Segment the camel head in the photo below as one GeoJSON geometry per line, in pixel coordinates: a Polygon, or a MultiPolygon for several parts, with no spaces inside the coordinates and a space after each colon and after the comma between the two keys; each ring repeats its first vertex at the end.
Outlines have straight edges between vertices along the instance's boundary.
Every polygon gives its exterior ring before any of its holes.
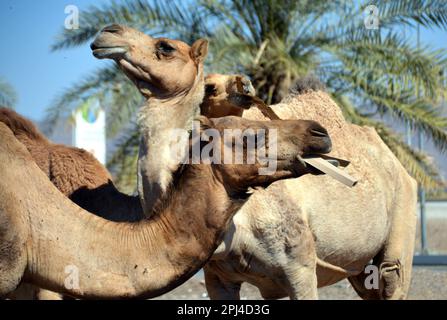
{"type": "Polygon", "coordinates": [[[255,95],[255,90],[250,80],[246,77],[242,75],[209,74],[205,78],[205,96],[201,106],[201,114],[206,116],[209,118],[217,118],[227,116],[237,116],[241,117],[244,109],[248,109],[253,103],[252,99],[255,95]]]}
{"type": "Polygon", "coordinates": [[[123,71],[134,83],[140,91],[146,98],[154,97],[163,99],[173,97],[189,90],[196,84],[198,80],[203,80],[203,62],[208,52],[208,41],[200,39],[190,46],[181,41],[164,38],[154,38],[139,31],[123,25],[114,24],[104,28],[90,46],[95,57],[101,59],[113,59],[123,71]]]}
{"type": "Polygon", "coordinates": [[[214,149],[211,161],[219,162],[224,165],[216,165],[221,174],[225,185],[234,187],[237,189],[260,185],[267,185],[280,179],[298,177],[307,173],[318,174],[315,170],[306,166],[302,160],[303,156],[327,153],[331,151],[332,145],[331,140],[326,129],[316,122],[308,120],[290,120],[256,121],[229,115],[228,117],[209,119],[205,117],[200,117],[202,130],[211,128],[219,133],[211,136],[214,143],[216,135],[220,135],[220,159],[216,161],[214,149]],[[235,153],[238,148],[243,151],[242,156],[243,162],[237,162],[235,153]],[[225,154],[231,154],[232,162],[225,162],[225,154]],[[250,163],[250,154],[255,155],[250,163]],[[242,132],[243,139],[237,132],[242,132]],[[235,135],[229,138],[228,133],[235,135]],[[264,150],[260,149],[264,146],[264,150]]]}
{"type": "Polygon", "coordinates": [[[256,97],[254,88],[251,82],[246,76],[240,75],[209,74],[205,78],[205,95],[201,107],[201,114],[211,118],[218,118],[228,116],[235,116],[242,117],[243,111],[255,106],[259,109],[264,116],[272,120],[278,120],[280,119],[273,110],[264,103],[262,99],[256,97]]]}

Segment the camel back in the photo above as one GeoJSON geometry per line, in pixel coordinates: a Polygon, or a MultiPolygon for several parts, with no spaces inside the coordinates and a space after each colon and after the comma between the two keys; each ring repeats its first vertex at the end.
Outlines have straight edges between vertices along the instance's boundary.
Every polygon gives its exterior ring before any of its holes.
{"type": "Polygon", "coordinates": [[[0,108],[0,121],[7,125],[14,134],[16,136],[24,135],[32,140],[38,140],[42,142],[46,142],[48,141],[42,133],[40,133],[36,126],[32,122],[25,118],[21,116],[13,110],[5,108],[0,108]]]}

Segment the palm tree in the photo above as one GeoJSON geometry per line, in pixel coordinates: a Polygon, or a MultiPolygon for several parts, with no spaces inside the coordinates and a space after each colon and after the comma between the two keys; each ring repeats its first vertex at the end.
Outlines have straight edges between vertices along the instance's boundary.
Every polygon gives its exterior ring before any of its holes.
{"type": "Polygon", "coordinates": [[[10,107],[10,108],[14,107],[17,101],[17,95],[14,89],[9,83],[4,80],[0,78],[0,106],[10,107]]]}
{"type": "MultiPolygon", "coordinates": [[[[443,1],[376,0],[380,27],[377,31],[366,28],[364,11],[369,1],[358,2],[346,0],[327,1],[285,0],[223,0],[175,1],[125,0],[120,2],[113,1],[100,7],[92,6],[81,14],[80,29],[75,32],[71,30],[63,30],[51,49],[57,50],[78,46],[90,40],[102,26],[112,23],[123,23],[151,34],[175,37],[190,42],[199,37],[208,37],[211,41],[211,54],[207,63],[207,70],[217,72],[241,72],[250,76],[260,97],[269,103],[275,103],[281,100],[295,81],[308,74],[314,74],[324,83],[328,91],[343,110],[347,118],[354,123],[374,126],[387,144],[413,176],[426,188],[438,187],[441,183],[437,170],[426,155],[413,149],[404,143],[402,137],[381,121],[385,117],[398,123],[407,124],[414,130],[420,130],[444,153],[447,149],[447,119],[439,115],[439,101],[446,96],[445,77],[442,71],[447,69],[446,50],[435,50],[425,46],[418,48],[410,35],[402,32],[403,26],[412,29],[418,26],[447,29],[447,3],[443,1]]],[[[115,134],[128,124],[138,105],[139,97],[132,85],[113,66],[96,71],[81,84],[73,87],[60,96],[49,109],[48,122],[53,122],[83,99],[96,95],[101,97],[114,115],[109,121],[110,133],[115,134]]],[[[137,144],[137,134],[128,132],[108,165],[118,173],[118,179],[129,181],[127,173],[134,175],[137,144]]]]}

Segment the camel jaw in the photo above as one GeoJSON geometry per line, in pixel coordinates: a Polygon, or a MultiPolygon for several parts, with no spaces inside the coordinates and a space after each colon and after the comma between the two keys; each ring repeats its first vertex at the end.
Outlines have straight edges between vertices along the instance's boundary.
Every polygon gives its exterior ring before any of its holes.
{"type": "Polygon", "coordinates": [[[94,44],[92,44],[92,52],[95,57],[99,59],[115,59],[121,57],[127,52],[127,48],[123,47],[94,47],[94,44]]]}

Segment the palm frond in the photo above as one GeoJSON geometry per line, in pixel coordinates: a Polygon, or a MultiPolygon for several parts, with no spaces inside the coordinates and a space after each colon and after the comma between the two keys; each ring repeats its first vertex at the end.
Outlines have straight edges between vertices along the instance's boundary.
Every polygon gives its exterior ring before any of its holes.
{"type": "Polygon", "coordinates": [[[139,132],[135,125],[129,127],[123,136],[117,143],[117,147],[107,164],[107,167],[114,176],[114,180],[118,187],[122,190],[130,193],[135,191],[136,185],[137,160],[138,156],[139,138],[139,132]]]}
{"type": "Polygon", "coordinates": [[[44,132],[47,134],[51,134],[57,122],[61,119],[69,117],[72,111],[89,98],[96,97],[101,100],[104,101],[108,91],[114,89],[117,84],[128,81],[124,74],[113,65],[109,66],[96,70],[79,82],[74,84],[56,97],[46,111],[45,125],[44,132]]]}
{"type": "Polygon", "coordinates": [[[435,27],[447,30],[447,2],[440,0],[425,0],[417,1],[395,0],[391,1],[383,0],[379,0],[375,2],[379,10],[379,17],[387,24],[392,24],[405,23],[412,26],[419,24],[425,27],[435,27]]]}
{"type": "Polygon", "coordinates": [[[101,6],[91,6],[86,10],[80,13],[79,30],[73,30],[62,29],[51,47],[52,51],[75,47],[85,43],[93,38],[97,32],[107,25],[114,23],[124,24],[145,32],[150,32],[152,36],[164,35],[167,36],[179,37],[188,42],[196,39],[201,36],[206,36],[208,30],[204,24],[205,19],[203,10],[181,1],[167,1],[163,2],[139,0],[125,0],[120,2],[114,1],[110,2],[101,6]]]}
{"type": "Polygon", "coordinates": [[[337,103],[341,108],[346,119],[351,122],[358,125],[374,127],[381,138],[399,160],[411,176],[422,186],[428,190],[434,190],[446,186],[432,160],[424,153],[414,150],[406,144],[400,136],[394,132],[384,124],[366,117],[362,116],[347,97],[333,94],[332,96],[337,103]]]}

